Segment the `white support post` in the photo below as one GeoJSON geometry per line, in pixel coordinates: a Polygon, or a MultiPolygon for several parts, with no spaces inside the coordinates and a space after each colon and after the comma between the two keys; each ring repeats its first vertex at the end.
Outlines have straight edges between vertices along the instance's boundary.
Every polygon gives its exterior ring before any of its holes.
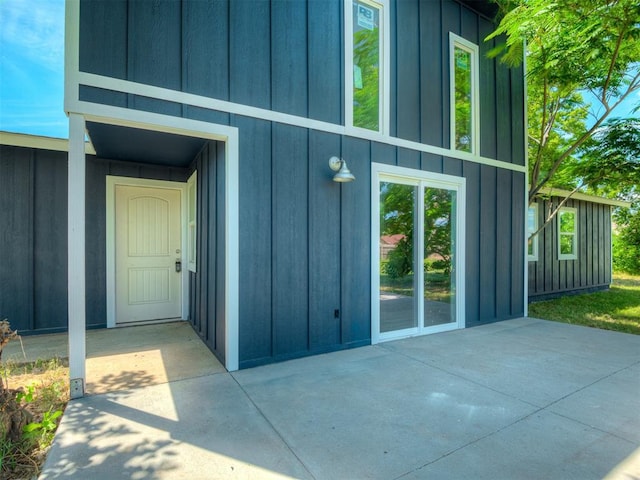
{"type": "Polygon", "coordinates": [[[83,115],[69,114],[68,192],[68,325],[70,393],[71,398],[78,398],[84,396],[86,347],[86,306],[85,255],[85,122],[83,115]]]}

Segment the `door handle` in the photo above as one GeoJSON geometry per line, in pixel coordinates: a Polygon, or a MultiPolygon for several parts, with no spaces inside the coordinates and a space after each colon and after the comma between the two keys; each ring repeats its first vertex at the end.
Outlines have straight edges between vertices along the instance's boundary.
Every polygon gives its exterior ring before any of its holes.
{"type": "Polygon", "coordinates": [[[181,260],[176,260],[175,265],[175,271],[177,272],[181,272],[182,267],[181,266],[181,260]]]}

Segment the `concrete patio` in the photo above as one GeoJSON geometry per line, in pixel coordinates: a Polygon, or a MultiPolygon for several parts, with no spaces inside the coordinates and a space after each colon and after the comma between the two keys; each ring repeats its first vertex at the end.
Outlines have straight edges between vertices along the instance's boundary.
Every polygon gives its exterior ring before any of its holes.
{"type": "MultiPolygon", "coordinates": [[[[41,478],[213,479],[218,478],[390,479],[561,479],[640,478],[640,337],[533,319],[518,319],[485,326],[305,358],[232,373],[226,372],[185,324],[129,328],[126,336],[134,345],[120,344],[126,355],[135,355],[135,338],[147,328],[158,343],[140,342],[137,348],[154,359],[136,364],[115,361],[122,352],[107,349],[104,356],[88,355],[103,366],[107,385],[94,385],[94,394],[69,403],[41,478]],[[145,368],[155,369],[152,375],[145,374],[145,368]]],[[[89,385],[103,379],[89,375],[89,385]]],[[[105,338],[116,331],[101,331],[105,338]]]]}

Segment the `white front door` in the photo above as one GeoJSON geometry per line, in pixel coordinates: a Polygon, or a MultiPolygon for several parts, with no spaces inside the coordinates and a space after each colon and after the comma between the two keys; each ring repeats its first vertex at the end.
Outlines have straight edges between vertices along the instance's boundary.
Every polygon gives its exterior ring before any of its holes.
{"type": "Polygon", "coordinates": [[[115,192],[116,324],[182,317],[182,278],[180,261],[182,257],[181,232],[181,191],[164,188],[116,185],[115,192]]]}

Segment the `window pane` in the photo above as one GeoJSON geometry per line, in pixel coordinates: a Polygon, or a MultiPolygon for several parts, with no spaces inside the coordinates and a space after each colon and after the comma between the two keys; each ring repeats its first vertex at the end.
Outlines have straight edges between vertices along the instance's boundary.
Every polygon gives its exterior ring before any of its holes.
{"type": "Polygon", "coordinates": [[[380,31],[379,27],[380,13],[379,9],[365,3],[354,1],[353,6],[353,125],[359,127],[379,131],[380,91],[380,31]]]}
{"type": "Polygon", "coordinates": [[[575,233],[575,214],[572,212],[560,212],[560,232],[565,233],[575,233]]]}
{"type": "Polygon", "coordinates": [[[187,215],[188,219],[187,250],[188,269],[193,272],[196,272],[197,242],[197,172],[196,170],[188,180],[187,187],[187,215]]]}
{"type": "Polygon", "coordinates": [[[454,222],[456,215],[456,192],[437,188],[424,188],[424,297],[425,301],[424,310],[424,327],[456,322],[455,308],[455,250],[454,241],[455,237],[454,222]]]}
{"type": "Polygon", "coordinates": [[[454,51],[454,68],[455,108],[455,149],[468,152],[472,152],[472,79],[471,75],[472,55],[471,53],[455,46],[454,51]]]}
{"type": "Polygon", "coordinates": [[[528,212],[527,223],[528,233],[531,234],[535,232],[536,228],[536,208],[531,206],[528,208],[528,212]]]}
{"type": "Polygon", "coordinates": [[[196,190],[195,181],[188,186],[188,200],[189,210],[188,214],[189,216],[188,221],[193,223],[196,219],[196,190]]]}
{"type": "Polygon", "coordinates": [[[528,207],[527,218],[527,228],[528,242],[527,251],[529,259],[534,259],[537,255],[537,237],[532,237],[532,234],[536,232],[538,228],[537,221],[537,205],[532,205],[528,207]]]}
{"type": "Polygon", "coordinates": [[[571,234],[560,234],[560,253],[564,255],[570,255],[574,253],[573,248],[573,240],[574,236],[571,234]]]}
{"type": "Polygon", "coordinates": [[[380,333],[417,327],[414,293],[414,235],[416,192],[417,187],[387,182],[380,182],[380,256],[381,260],[380,273],[380,333]]]}
{"type": "Polygon", "coordinates": [[[188,253],[188,260],[189,264],[195,267],[196,255],[196,243],[197,239],[196,234],[196,227],[195,222],[191,222],[188,227],[188,240],[189,244],[188,253]]]}

